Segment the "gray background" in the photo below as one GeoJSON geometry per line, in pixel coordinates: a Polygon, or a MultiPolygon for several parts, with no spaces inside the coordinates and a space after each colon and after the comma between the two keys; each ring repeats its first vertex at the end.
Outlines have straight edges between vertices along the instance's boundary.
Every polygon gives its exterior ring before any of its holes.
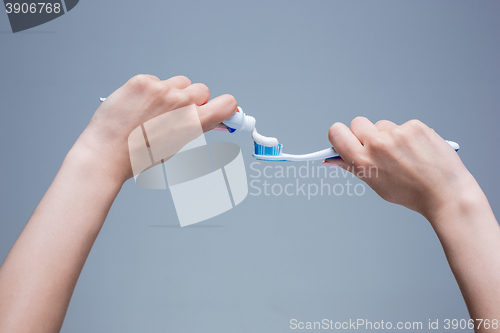
{"type": "MultiPolygon", "coordinates": [[[[461,143],[460,156],[485,191],[498,217],[499,208],[498,145],[500,78],[500,2],[490,1],[292,1],[280,2],[104,1],[81,1],[70,13],[26,32],[11,34],[6,14],[0,14],[0,169],[0,258],[4,259],[55,175],[63,159],[99,104],[98,98],[109,94],[136,73],[151,73],[163,79],[180,74],[208,85],[213,96],[232,93],[246,112],[256,117],[261,134],[277,136],[287,152],[305,152],[327,147],[327,130],[334,121],[348,122],[359,114],[374,120],[389,119],[399,123],[418,117],[444,137],[461,143]]],[[[292,317],[302,321],[365,319],[373,321],[420,321],[468,318],[467,310],[435,234],[424,218],[409,210],[383,201],[369,188],[364,196],[316,197],[308,200],[302,196],[250,196],[233,210],[193,227],[179,228],[169,191],[145,191],[130,181],[124,185],[93,248],[74,293],[62,332],[286,332],[292,317]]],[[[247,168],[251,162],[252,140],[245,134],[208,133],[208,141],[233,141],[242,147],[247,168]]]]}

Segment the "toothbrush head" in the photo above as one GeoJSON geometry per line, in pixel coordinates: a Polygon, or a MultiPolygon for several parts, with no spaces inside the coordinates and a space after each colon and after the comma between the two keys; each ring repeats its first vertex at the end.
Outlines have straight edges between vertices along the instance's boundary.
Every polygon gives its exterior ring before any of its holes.
{"type": "Polygon", "coordinates": [[[256,142],[254,142],[254,152],[253,157],[257,159],[257,160],[268,161],[282,161],[280,162],[288,161],[282,154],[282,144],[278,144],[277,146],[265,146],[261,145],[256,142]]]}
{"type": "Polygon", "coordinates": [[[266,146],[259,144],[256,142],[254,142],[254,155],[255,155],[276,156],[281,155],[282,149],[282,144],[278,144],[277,146],[266,146]]]}
{"type": "Polygon", "coordinates": [[[258,133],[254,127],[252,133],[252,137],[254,140],[254,153],[253,155],[256,159],[270,161],[270,160],[275,161],[283,161],[280,157],[282,153],[282,144],[280,144],[276,138],[268,137],[263,136],[258,133]]]}

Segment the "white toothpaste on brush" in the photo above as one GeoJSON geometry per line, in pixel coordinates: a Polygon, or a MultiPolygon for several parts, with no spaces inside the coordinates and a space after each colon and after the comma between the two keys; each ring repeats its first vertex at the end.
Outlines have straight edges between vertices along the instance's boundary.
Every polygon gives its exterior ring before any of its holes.
{"type": "Polygon", "coordinates": [[[277,139],[273,137],[266,137],[258,133],[255,127],[256,122],[254,117],[245,114],[242,109],[238,107],[235,114],[230,118],[223,122],[227,129],[230,133],[236,133],[241,131],[252,132],[252,137],[254,141],[254,154],[263,154],[267,155],[269,154],[276,155],[280,153],[282,145],[280,145],[277,139]]]}
{"type": "Polygon", "coordinates": [[[269,147],[278,146],[279,143],[277,139],[273,137],[266,137],[262,135],[257,132],[256,128],[254,128],[252,132],[252,137],[255,143],[259,144],[260,145],[269,147]]]}

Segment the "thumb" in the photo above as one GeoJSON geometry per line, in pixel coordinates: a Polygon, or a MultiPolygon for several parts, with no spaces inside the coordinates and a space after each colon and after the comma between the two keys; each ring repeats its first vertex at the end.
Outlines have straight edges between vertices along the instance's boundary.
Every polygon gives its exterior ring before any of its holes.
{"type": "Polygon", "coordinates": [[[349,166],[343,159],[339,157],[334,157],[336,158],[332,158],[326,159],[321,163],[328,166],[335,166],[340,167],[343,169],[350,171],[348,168],[349,166]]]}
{"type": "Polygon", "coordinates": [[[350,129],[345,125],[343,123],[337,122],[330,127],[328,134],[329,140],[336,152],[340,155],[342,162],[337,163],[339,159],[333,159],[336,160],[332,163],[342,166],[346,167],[353,164],[353,162],[357,160],[357,157],[361,155],[363,148],[363,146],[356,136],[352,133],[350,129]]]}

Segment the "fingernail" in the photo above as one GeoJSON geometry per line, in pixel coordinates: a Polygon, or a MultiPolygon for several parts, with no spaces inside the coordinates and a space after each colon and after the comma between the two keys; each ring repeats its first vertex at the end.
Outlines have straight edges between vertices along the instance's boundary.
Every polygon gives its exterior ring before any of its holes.
{"type": "Polygon", "coordinates": [[[230,131],[226,128],[219,128],[217,127],[212,130],[216,131],[223,132],[227,132],[230,131]]]}
{"type": "Polygon", "coordinates": [[[325,161],[322,162],[323,165],[327,165],[332,166],[340,167],[339,165],[325,160],[325,161]]]}

